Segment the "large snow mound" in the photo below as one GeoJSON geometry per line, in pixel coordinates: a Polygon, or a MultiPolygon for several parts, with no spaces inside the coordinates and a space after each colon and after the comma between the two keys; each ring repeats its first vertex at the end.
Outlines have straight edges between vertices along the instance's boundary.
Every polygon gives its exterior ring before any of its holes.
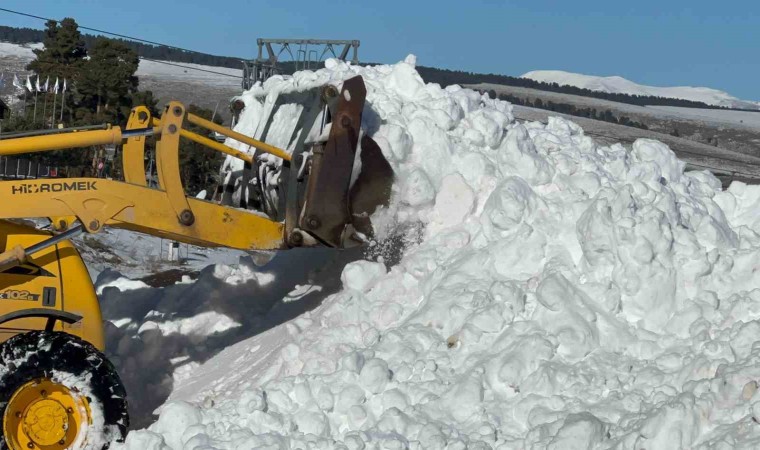
{"type": "Polygon", "coordinates": [[[269,102],[280,92],[363,75],[368,91],[364,125],[394,166],[398,176],[391,207],[377,214],[374,221],[394,230],[409,230],[402,261],[389,269],[381,262],[362,260],[347,265],[342,274],[343,290],[327,298],[318,309],[231,347],[195,369],[176,388],[157,421],[146,430],[131,432],[122,448],[319,449],[407,448],[454,449],[596,449],[753,448],[760,444],[760,395],[756,394],[760,375],[760,273],[757,262],[760,255],[760,189],[735,182],[727,192],[709,172],[684,172],[684,166],[663,143],[642,139],[628,149],[620,145],[600,146],[572,122],[553,117],[547,124],[514,122],[509,104],[469,90],[423,83],[411,57],[399,64],[362,68],[329,59],[324,70],[274,78],[242,95],[247,104],[238,129],[251,132],[258,122],[263,97],[269,102]]]}
{"type": "Polygon", "coordinates": [[[554,83],[573,86],[601,92],[683,99],[701,102],[711,105],[735,108],[760,109],[760,102],[754,101],[742,100],[723,91],[706,87],[677,86],[671,87],[658,87],[639,84],[619,76],[611,76],[605,77],[581,74],[557,70],[538,70],[525,73],[520,77],[532,79],[539,82],[554,83]]]}

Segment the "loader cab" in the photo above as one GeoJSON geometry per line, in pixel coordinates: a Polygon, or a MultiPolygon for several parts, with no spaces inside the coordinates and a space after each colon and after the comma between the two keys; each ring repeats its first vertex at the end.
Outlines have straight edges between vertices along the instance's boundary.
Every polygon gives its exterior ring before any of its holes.
{"type": "MultiPolygon", "coordinates": [[[[47,330],[63,331],[88,341],[102,351],[104,347],[104,335],[101,314],[95,291],[87,270],[78,252],[67,240],[50,248],[37,253],[25,264],[0,273],[0,344],[17,334],[35,330],[47,330]]],[[[0,253],[17,245],[28,247],[49,238],[50,234],[39,230],[30,225],[0,220],[0,253]]]]}

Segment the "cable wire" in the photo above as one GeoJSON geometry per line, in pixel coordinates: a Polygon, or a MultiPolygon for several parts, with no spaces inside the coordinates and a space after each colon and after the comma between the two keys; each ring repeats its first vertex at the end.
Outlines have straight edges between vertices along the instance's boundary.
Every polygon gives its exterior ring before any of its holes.
{"type": "Polygon", "coordinates": [[[244,78],[241,76],[219,72],[188,66],[183,65],[165,61],[161,60],[157,60],[149,58],[144,57],[140,57],[140,59],[157,63],[162,64],[184,68],[193,70],[215,74],[231,77],[239,79],[244,78]]]}
{"type": "MultiPolygon", "coordinates": [[[[78,24],[78,28],[104,34],[118,37],[137,42],[147,43],[153,45],[170,48],[182,51],[194,53],[202,53],[197,51],[175,46],[138,38],[85,26],[78,24]]],[[[159,63],[181,67],[186,69],[212,73],[241,79],[244,77],[240,76],[191,67],[148,58],[140,57],[142,59],[159,63]]],[[[0,8],[1,11],[41,20],[48,21],[59,22],[61,21],[18,11],[11,10],[6,8],[0,8]]]]}

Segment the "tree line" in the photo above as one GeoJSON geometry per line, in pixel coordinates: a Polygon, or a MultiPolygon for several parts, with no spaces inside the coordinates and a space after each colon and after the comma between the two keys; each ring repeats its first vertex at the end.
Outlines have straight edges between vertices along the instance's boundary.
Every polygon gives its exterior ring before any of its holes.
{"type": "MultiPolygon", "coordinates": [[[[162,60],[239,69],[242,68],[241,59],[232,57],[213,55],[197,52],[187,51],[172,47],[152,45],[124,39],[111,39],[134,51],[140,57],[162,60]]],[[[45,30],[40,30],[28,28],[19,28],[4,26],[0,26],[0,41],[4,41],[19,44],[43,42],[45,38],[45,30]]],[[[86,50],[92,49],[101,37],[88,34],[81,34],[86,50]]]]}
{"type": "MultiPolygon", "coordinates": [[[[610,109],[599,109],[587,107],[578,107],[575,105],[565,103],[550,101],[544,101],[539,98],[533,100],[519,97],[511,94],[499,94],[498,98],[509,102],[513,104],[530,107],[548,110],[556,112],[580,117],[584,117],[597,120],[648,130],[647,124],[632,120],[629,116],[616,116],[610,109]]],[[[491,90],[487,92],[491,98],[497,98],[496,90],[491,90]]]]}
{"type": "MultiPolygon", "coordinates": [[[[16,94],[24,106],[16,108],[15,114],[3,121],[3,132],[21,131],[52,128],[57,125],[78,126],[107,123],[124,127],[133,106],[146,105],[154,116],[159,116],[158,101],[151,91],[140,91],[136,73],[139,63],[138,53],[120,40],[96,36],[89,47],[74,20],[68,17],[60,21],[47,21],[42,40],[44,48],[34,50],[35,58],[25,68],[44,78],[67,80],[69,89],[61,115],[48,116],[40,105],[54,104],[57,93],[30,91],[16,94]]],[[[35,163],[61,167],[61,176],[109,176],[117,179],[122,176],[118,157],[109,162],[103,147],[92,147],[84,151],[74,150],[40,153],[26,156],[35,163]]],[[[218,171],[223,158],[221,154],[193,142],[181,142],[180,161],[187,194],[194,195],[201,190],[215,187],[213,181],[218,181],[218,171]]],[[[190,105],[187,110],[207,119],[213,118],[210,110],[190,105]]],[[[150,156],[155,152],[153,141],[148,139],[145,149],[150,156]]],[[[199,133],[203,131],[190,126],[191,131],[199,133]]]]}

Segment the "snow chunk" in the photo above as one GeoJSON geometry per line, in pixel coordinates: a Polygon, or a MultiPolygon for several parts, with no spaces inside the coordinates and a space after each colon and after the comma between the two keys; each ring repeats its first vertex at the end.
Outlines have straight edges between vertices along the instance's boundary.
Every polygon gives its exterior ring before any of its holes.
{"type": "Polygon", "coordinates": [[[360,291],[364,290],[386,274],[386,269],[384,265],[380,263],[375,263],[368,261],[357,261],[346,266],[341,276],[341,280],[345,288],[360,291]]]}

